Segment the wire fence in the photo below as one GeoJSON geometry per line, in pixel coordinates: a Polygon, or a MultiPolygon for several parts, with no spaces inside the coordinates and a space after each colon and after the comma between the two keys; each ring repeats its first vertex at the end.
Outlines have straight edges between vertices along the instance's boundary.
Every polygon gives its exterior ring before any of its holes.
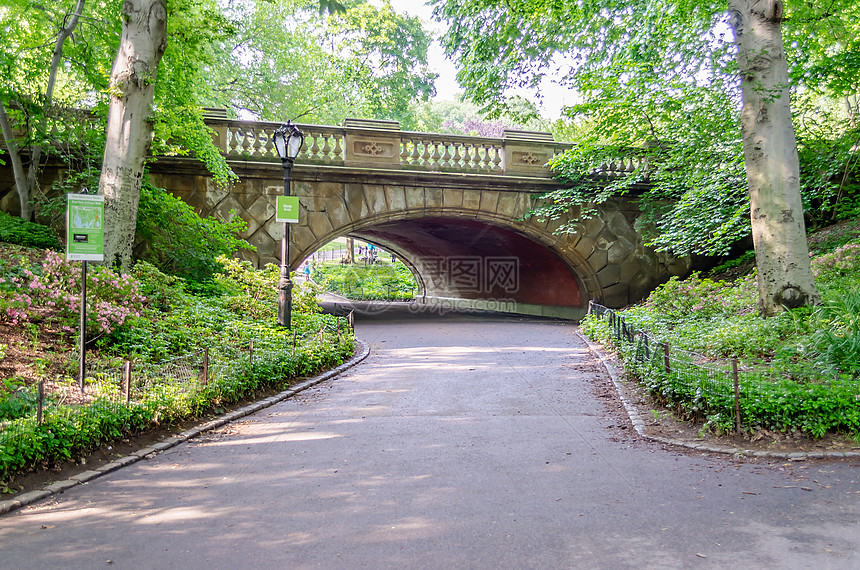
{"type": "Polygon", "coordinates": [[[651,393],[661,396],[668,404],[676,406],[681,415],[691,417],[720,413],[733,416],[735,429],[740,431],[742,422],[741,413],[741,403],[745,390],[739,374],[739,367],[737,357],[719,363],[700,354],[675,347],[655,337],[647,331],[637,330],[615,311],[592,301],[589,305],[588,314],[607,319],[611,335],[623,354],[626,368],[637,375],[651,393]]]}
{"type": "MultiPolygon", "coordinates": [[[[351,310],[344,320],[338,319],[333,327],[324,324],[317,330],[300,336],[294,329],[288,343],[275,345],[258,339],[218,346],[212,349],[207,347],[193,352],[156,362],[125,360],[120,365],[100,366],[89,363],[84,375],[84,390],[77,379],[51,382],[39,381],[33,390],[17,392],[13,397],[0,402],[0,406],[18,406],[29,411],[16,417],[35,419],[37,424],[41,424],[48,408],[53,415],[78,413],[80,409],[95,406],[104,413],[147,400],[156,392],[192,394],[213,380],[227,376],[241,364],[252,368],[254,363],[274,358],[291,357],[310,344],[340,343],[345,336],[352,333],[354,320],[351,310]]],[[[3,438],[8,421],[0,421],[0,443],[3,438]]]]}
{"type": "Polygon", "coordinates": [[[92,399],[101,398],[111,401],[121,401],[127,404],[141,399],[156,386],[169,385],[176,390],[188,392],[194,391],[207,382],[210,377],[211,364],[208,347],[194,352],[155,363],[134,363],[130,360],[125,360],[121,366],[87,371],[84,383],[88,388],[84,394],[92,399]]]}

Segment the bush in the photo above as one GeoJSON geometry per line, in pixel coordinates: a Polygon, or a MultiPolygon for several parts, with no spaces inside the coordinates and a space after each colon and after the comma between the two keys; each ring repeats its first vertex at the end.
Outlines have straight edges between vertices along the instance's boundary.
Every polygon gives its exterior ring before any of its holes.
{"type": "MultiPolygon", "coordinates": [[[[66,261],[63,255],[48,251],[41,265],[29,267],[25,259],[13,270],[6,270],[0,280],[0,289],[4,294],[0,299],[0,318],[15,324],[29,321],[44,308],[51,308],[65,331],[72,331],[79,317],[80,294],[82,269],[79,263],[66,261]]],[[[123,324],[128,317],[139,314],[146,300],[139,292],[137,280],[128,275],[116,273],[104,266],[95,266],[87,273],[88,297],[87,328],[90,335],[106,334],[123,324]]]]}
{"type": "Polygon", "coordinates": [[[174,276],[164,274],[153,265],[145,261],[137,261],[132,269],[132,275],[138,280],[140,291],[147,299],[147,306],[163,312],[167,311],[183,302],[186,297],[185,289],[183,280],[174,276]]]}
{"type": "Polygon", "coordinates": [[[247,226],[237,215],[227,222],[213,218],[201,218],[192,207],[171,195],[163,189],[155,187],[147,181],[142,185],[136,234],[136,258],[150,263],[161,271],[190,281],[193,287],[202,283],[204,290],[220,267],[217,258],[221,256],[231,256],[241,249],[254,250],[255,248],[238,236],[247,226]]]}
{"type": "Polygon", "coordinates": [[[821,306],[814,315],[817,320],[817,329],[811,338],[811,346],[815,353],[815,364],[825,373],[829,375],[845,374],[860,379],[860,291],[854,290],[839,296],[834,300],[821,306]]]}
{"type": "Polygon", "coordinates": [[[674,277],[651,293],[645,302],[645,306],[651,314],[659,315],[663,320],[684,318],[705,319],[721,316],[748,314],[755,311],[756,296],[755,281],[750,277],[735,283],[729,283],[701,278],[697,273],[687,279],[683,280],[674,277]]]}
{"type": "Polygon", "coordinates": [[[817,281],[826,283],[831,282],[839,278],[854,274],[860,273],[860,242],[853,241],[846,244],[829,253],[814,258],[811,262],[813,273],[817,281]]]}
{"type": "Polygon", "coordinates": [[[231,311],[255,318],[266,319],[274,319],[277,315],[277,283],[280,277],[280,268],[270,263],[262,270],[255,269],[250,262],[219,256],[217,260],[222,271],[215,274],[214,280],[225,293],[224,302],[231,311]]]}
{"type": "Polygon", "coordinates": [[[56,250],[61,250],[62,246],[53,230],[47,226],[25,221],[19,217],[14,217],[0,210],[0,241],[24,246],[56,250]]]}
{"type": "Polygon", "coordinates": [[[392,265],[385,264],[363,265],[319,265],[315,267],[313,276],[325,289],[352,299],[387,300],[409,300],[413,298],[418,286],[410,270],[402,263],[396,263],[392,265]]]}

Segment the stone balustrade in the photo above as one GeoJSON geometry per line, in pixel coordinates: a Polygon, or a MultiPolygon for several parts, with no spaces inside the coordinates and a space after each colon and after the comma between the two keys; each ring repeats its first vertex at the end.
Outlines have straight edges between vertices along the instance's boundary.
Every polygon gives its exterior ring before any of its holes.
{"type": "MultiPolygon", "coordinates": [[[[388,121],[347,119],[343,127],[297,124],[305,135],[305,142],[296,163],[438,172],[450,172],[552,178],[546,163],[569,148],[573,144],[556,142],[549,133],[506,131],[503,138],[474,137],[461,135],[401,131],[398,122],[388,121]]],[[[210,117],[206,122],[214,131],[214,141],[230,160],[271,161],[278,159],[270,136],[281,123],[249,121],[210,117]]],[[[613,177],[632,171],[639,163],[639,159],[633,156],[624,161],[596,166],[595,177],[613,177]]]]}
{"type": "MultiPolygon", "coordinates": [[[[555,142],[550,133],[542,133],[507,130],[502,138],[475,137],[463,135],[401,131],[399,123],[392,121],[347,119],[342,126],[298,124],[306,139],[296,163],[366,168],[520,176],[542,178],[553,178],[547,164],[554,157],[571,148],[573,143],[555,142]]],[[[261,162],[278,161],[271,135],[282,123],[230,119],[223,116],[223,110],[207,110],[206,123],[213,131],[213,141],[228,159],[261,162]]],[[[95,117],[86,111],[62,109],[58,117],[50,115],[48,127],[55,139],[72,146],[84,144],[85,138],[93,133],[95,117]]],[[[617,163],[595,165],[594,176],[599,179],[613,178],[632,171],[642,162],[632,151],[630,157],[617,163]]]]}

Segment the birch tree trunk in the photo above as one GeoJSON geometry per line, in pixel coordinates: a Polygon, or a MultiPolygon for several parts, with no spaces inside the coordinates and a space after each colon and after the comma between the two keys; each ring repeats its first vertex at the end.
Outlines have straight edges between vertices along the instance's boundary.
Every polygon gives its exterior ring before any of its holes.
{"type": "Polygon", "coordinates": [[[120,46],[112,71],[109,93],[110,97],[105,151],[98,193],[105,195],[105,264],[126,269],[130,267],[144,165],[150,147],[152,128],[150,118],[157,68],[166,47],[166,0],[125,0],[122,10],[123,24],[120,46]]]}
{"type": "Polygon", "coordinates": [[[759,314],[771,317],[787,308],[820,303],[820,298],[811,272],[799,180],[799,161],[790,108],[788,73],[781,32],[784,4],[782,0],[728,0],[731,22],[738,44],[738,63],[742,80],[743,106],[741,117],[742,136],[751,208],[752,231],[758,270],[759,314]]]}

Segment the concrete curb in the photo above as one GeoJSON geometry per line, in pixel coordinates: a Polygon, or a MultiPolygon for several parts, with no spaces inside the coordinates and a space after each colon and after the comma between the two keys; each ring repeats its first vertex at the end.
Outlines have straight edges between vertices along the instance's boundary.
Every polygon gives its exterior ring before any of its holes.
{"type": "Polygon", "coordinates": [[[0,515],[42,500],[54,494],[62,492],[78,485],[87,483],[101,476],[144,459],[152,458],[160,452],[173,447],[197,436],[259,411],[291,397],[306,389],[335,377],[363,361],[370,353],[369,346],[363,341],[355,339],[356,350],[353,356],[346,362],[313,378],[304,381],[274,396],[252,403],[198,426],[196,426],[163,441],[144,448],[92,470],[88,470],[73,476],[66,480],[54,482],[42,489],[31,491],[9,500],[0,502],[0,515]]]}
{"type": "Polygon", "coordinates": [[[646,439],[660,443],[684,447],[704,452],[729,454],[739,456],[788,459],[794,461],[802,461],[810,459],[823,459],[860,458],[860,452],[834,452],[828,451],[806,452],[786,452],[751,450],[728,446],[678,440],[650,435],[645,432],[645,423],[638,409],[628,400],[624,396],[617,369],[613,365],[603,351],[601,346],[592,342],[577,329],[575,333],[599,359],[610,377],[614,385],[619,398],[625,409],[638,435],[646,439]]]}

